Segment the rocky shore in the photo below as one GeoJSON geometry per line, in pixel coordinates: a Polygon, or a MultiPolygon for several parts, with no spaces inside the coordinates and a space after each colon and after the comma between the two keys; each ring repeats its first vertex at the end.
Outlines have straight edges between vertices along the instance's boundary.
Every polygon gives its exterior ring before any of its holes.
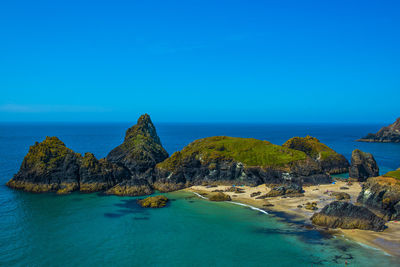
{"type": "Polygon", "coordinates": [[[369,133],[369,134],[362,138],[357,140],[357,141],[364,142],[388,142],[399,143],[400,141],[400,118],[398,118],[394,123],[386,127],[381,128],[377,133],[373,134],[374,133],[369,133]]]}

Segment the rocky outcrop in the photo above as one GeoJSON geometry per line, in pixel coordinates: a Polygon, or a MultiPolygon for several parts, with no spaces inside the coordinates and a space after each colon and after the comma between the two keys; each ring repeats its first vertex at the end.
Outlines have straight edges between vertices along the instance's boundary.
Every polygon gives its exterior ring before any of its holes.
{"type": "Polygon", "coordinates": [[[372,212],[366,208],[361,206],[357,206],[347,202],[334,201],[323,208],[320,213],[315,213],[311,218],[312,223],[316,225],[332,228],[353,229],[357,229],[379,231],[383,231],[385,227],[385,221],[377,216],[372,212]]]}
{"type": "Polygon", "coordinates": [[[272,188],[265,196],[266,197],[273,197],[286,195],[287,196],[297,196],[302,195],[303,191],[304,192],[301,186],[297,184],[290,184],[286,185],[283,185],[272,188]]]}
{"type": "Polygon", "coordinates": [[[36,142],[33,146],[31,146],[28,153],[25,157],[18,172],[7,184],[10,187],[27,191],[40,193],[41,192],[56,191],[59,193],[67,193],[79,189],[79,172],[81,157],[81,155],[66,147],[65,144],[56,137],[47,137],[44,141],[40,143],[36,142]]]}
{"type": "Polygon", "coordinates": [[[158,185],[167,184],[181,185],[181,187],[193,185],[200,185],[206,182],[212,183],[217,182],[224,184],[243,184],[253,186],[265,183],[270,184],[281,184],[289,182],[300,184],[305,183],[326,183],[331,181],[331,178],[322,171],[317,162],[312,159],[303,152],[272,144],[270,142],[247,138],[238,138],[222,136],[216,136],[197,140],[188,145],[181,151],[176,152],[170,157],[161,163],[157,164],[155,170],[155,180],[158,185]]]}
{"type": "Polygon", "coordinates": [[[122,144],[115,148],[107,155],[106,159],[111,162],[127,168],[135,178],[144,178],[146,179],[152,176],[150,172],[157,163],[161,162],[167,158],[168,154],[162,146],[160,139],[157,134],[155,127],[152,122],[149,115],[146,114],[139,117],[136,125],[128,129],[126,132],[125,138],[122,144]]]}
{"type": "Polygon", "coordinates": [[[282,146],[293,149],[297,150],[302,151],[318,163],[318,164],[323,171],[331,174],[346,173],[348,170],[349,164],[346,158],[342,155],[336,152],[335,151],[319,141],[318,139],[310,136],[303,137],[296,137],[292,138],[285,142],[282,146]]]}
{"type": "Polygon", "coordinates": [[[130,175],[129,171],[125,168],[112,163],[104,159],[97,160],[93,154],[88,152],[83,157],[80,162],[79,174],[80,180],[80,191],[85,192],[94,192],[106,190],[111,187],[124,180],[130,179],[130,175]]]}
{"type": "Polygon", "coordinates": [[[221,192],[214,192],[207,195],[207,196],[210,201],[231,201],[231,197],[228,195],[221,192]]]}
{"type": "Polygon", "coordinates": [[[370,153],[363,152],[358,149],[356,149],[352,152],[351,163],[349,170],[349,177],[359,179],[357,180],[362,182],[368,179],[366,178],[379,176],[379,168],[372,154],[370,153]]]}
{"type": "Polygon", "coordinates": [[[159,162],[165,159],[168,155],[162,146],[154,126],[151,121],[149,115],[145,114],[140,117],[136,125],[127,130],[125,140],[122,144],[109,153],[108,159],[104,158],[99,160],[91,153],[86,153],[83,157],[65,146],[65,144],[56,137],[48,137],[41,143],[36,142],[30,149],[23,162],[19,171],[7,184],[10,187],[31,192],[55,192],[63,194],[78,190],[85,192],[106,191],[110,194],[139,196],[153,193],[153,188],[150,184],[153,180],[154,166],[159,162]]]}
{"type": "Polygon", "coordinates": [[[106,191],[106,194],[111,194],[121,196],[139,196],[152,194],[154,191],[150,184],[149,183],[146,179],[129,179],[131,180],[124,181],[118,184],[106,191]]]}
{"type": "Polygon", "coordinates": [[[398,118],[394,123],[386,127],[381,128],[376,134],[370,133],[366,136],[362,138],[357,140],[357,141],[366,142],[390,142],[399,143],[400,141],[400,118],[398,118]]]}
{"type": "Polygon", "coordinates": [[[400,220],[400,169],[399,171],[391,172],[379,177],[370,178],[363,184],[362,189],[357,199],[357,202],[362,204],[369,208],[387,220],[400,220]],[[396,178],[396,175],[399,175],[399,178],[396,178]]]}
{"type": "Polygon", "coordinates": [[[160,208],[165,207],[168,201],[168,198],[162,195],[160,195],[158,196],[150,197],[140,200],[137,201],[140,206],[147,208],[160,208]]]}

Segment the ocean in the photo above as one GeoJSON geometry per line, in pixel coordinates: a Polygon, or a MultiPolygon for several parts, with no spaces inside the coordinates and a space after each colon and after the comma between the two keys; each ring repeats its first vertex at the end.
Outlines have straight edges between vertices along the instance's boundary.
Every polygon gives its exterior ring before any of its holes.
{"type": "MultiPolygon", "coordinates": [[[[32,194],[10,189],[4,185],[18,170],[23,158],[35,141],[41,141],[47,136],[57,136],[70,148],[79,153],[92,152],[99,158],[106,156],[109,151],[123,141],[126,129],[134,124],[126,123],[111,124],[55,123],[51,124],[3,123],[0,127],[0,266],[231,266],[344,266],[346,260],[349,266],[393,266],[399,263],[397,259],[377,250],[340,237],[334,237],[315,230],[309,230],[285,217],[274,214],[266,214],[250,208],[229,203],[217,203],[207,201],[187,192],[175,192],[166,194],[172,201],[164,209],[145,209],[138,206],[135,197],[104,196],[98,193],[88,194],[74,193],[63,196],[52,194],[32,194]]],[[[329,124],[190,124],[156,123],[157,131],[166,150],[171,154],[198,138],[217,135],[258,138],[280,145],[291,137],[310,135],[316,137],[349,159],[354,148],[373,153],[383,173],[400,167],[400,144],[378,143],[360,143],[354,141],[370,132],[376,132],[383,125],[329,124]]]]}

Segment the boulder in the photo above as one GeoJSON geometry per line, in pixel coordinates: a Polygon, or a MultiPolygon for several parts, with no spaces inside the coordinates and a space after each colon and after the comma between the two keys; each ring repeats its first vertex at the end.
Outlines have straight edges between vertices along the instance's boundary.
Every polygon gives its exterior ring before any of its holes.
{"type": "Polygon", "coordinates": [[[312,223],[316,225],[332,228],[353,229],[357,229],[379,231],[383,231],[385,227],[385,221],[376,215],[365,207],[360,206],[356,206],[348,202],[334,201],[323,208],[319,213],[315,213],[311,218],[312,223]]]}
{"type": "Polygon", "coordinates": [[[228,195],[221,192],[213,192],[209,194],[208,195],[208,199],[211,201],[231,201],[231,197],[228,195]]]}
{"type": "Polygon", "coordinates": [[[370,153],[363,152],[358,149],[356,149],[352,152],[351,163],[349,170],[349,175],[351,178],[355,178],[362,182],[368,179],[366,178],[379,176],[379,168],[372,154],[370,153]]]}

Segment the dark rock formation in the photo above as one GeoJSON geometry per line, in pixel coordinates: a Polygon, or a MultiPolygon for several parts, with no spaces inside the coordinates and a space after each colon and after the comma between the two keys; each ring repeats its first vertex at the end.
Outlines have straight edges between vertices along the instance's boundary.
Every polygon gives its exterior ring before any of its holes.
{"type": "Polygon", "coordinates": [[[303,137],[295,137],[290,139],[283,144],[284,147],[286,147],[297,150],[302,151],[305,153],[318,163],[322,170],[330,174],[346,173],[348,170],[349,164],[347,160],[343,155],[339,154],[329,147],[322,143],[316,138],[309,136],[303,137]]]}
{"type": "Polygon", "coordinates": [[[390,142],[399,143],[400,141],[400,118],[398,118],[394,123],[386,127],[381,128],[376,134],[370,133],[366,136],[356,141],[369,142],[390,142]]]}
{"type": "Polygon", "coordinates": [[[352,152],[351,163],[349,170],[349,176],[352,178],[357,178],[359,182],[360,181],[362,182],[368,179],[366,178],[379,176],[379,168],[372,154],[363,152],[358,149],[356,149],[352,152]]]}
{"type": "Polygon", "coordinates": [[[85,154],[80,163],[79,173],[80,181],[80,191],[85,192],[94,192],[106,190],[111,187],[124,180],[130,179],[130,175],[129,171],[125,168],[109,162],[105,159],[97,160],[93,154],[89,152],[85,154]]]}
{"type": "Polygon", "coordinates": [[[152,194],[154,191],[150,184],[149,183],[146,179],[131,179],[122,182],[118,184],[106,191],[106,194],[110,194],[122,196],[139,196],[152,194]]]}
{"type": "Polygon", "coordinates": [[[167,158],[168,154],[162,146],[159,138],[156,132],[156,130],[148,114],[144,114],[138,119],[137,124],[126,131],[124,142],[120,145],[112,150],[106,157],[108,161],[126,167],[131,172],[132,176],[139,178],[147,178],[151,177],[149,172],[157,163],[161,162],[167,158]]]}
{"type": "Polygon", "coordinates": [[[400,179],[395,177],[391,177],[393,172],[389,172],[389,173],[379,177],[370,178],[363,184],[362,189],[357,199],[357,202],[361,203],[382,216],[384,218],[388,220],[400,220],[400,179]]]}
{"type": "Polygon", "coordinates": [[[304,192],[301,186],[297,184],[291,184],[287,185],[283,185],[272,188],[265,196],[266,197],[273,197],[287,195],[295,195],[297,196],[302,195],[303,191],[304,192]]]}
{"type": "Polygon", "coordinates": [[[25,157],[18,172],[7,184],[10,187],[32,192],[41,192],[56,191],[61,194],[73,191],[79,189],[79,171],[81,158],[80,154],[74,152],[65,146],[65,144],[56,137],[47,137],[44,141],[40,143],[36,142],[35,145],[31,146],[28,153],[25,157]]]}
{"type": "Polygon", "coordinates": [[[350,200],[351,198],[351,197],[348,193],[342,192],[332,192],[332,196],[333,196],[338,200],[350,200]]]}
{"type": "Polygon", "coordinates": [[[356,206],[348,202],[334,201],[323,208],[320,213],[315,213],[311,218],[312,223],[316,225],[332,228],[353,229],[371,230],[376,231],[380,231],[384,230],[385,226],[385,221],[377,216],[372,212],[366,208],[361,206],[356,206]]]}
{"type": "Polygon", "coordinates": [[[200,185],[206,182],[217,182],[224,184],[248,185],[253,186],[265,183],[270,184],[281,184],[289,182],[300,184],[305,183],[329,183],[332,179],[323,172],[317,163],[303,152],[272,144],[266,141],[247,138],[237,138],[221,136],[216,136],[197,140],[185,147],[182,151],[176,152],[170,157],[161,163],[157,164],[155,171],[156,182],[158,185],[167,184],[179,185],[180,188],[190,185],[200,185]]]}
{"type": "Polygon", "coordinates": [[[143,207],[148,208],[160,208],[165,207],[168,201],[168,198],[162,195],[160,195],[158,196],[150,197],[140,200],[136,201],[143,207]]]}

